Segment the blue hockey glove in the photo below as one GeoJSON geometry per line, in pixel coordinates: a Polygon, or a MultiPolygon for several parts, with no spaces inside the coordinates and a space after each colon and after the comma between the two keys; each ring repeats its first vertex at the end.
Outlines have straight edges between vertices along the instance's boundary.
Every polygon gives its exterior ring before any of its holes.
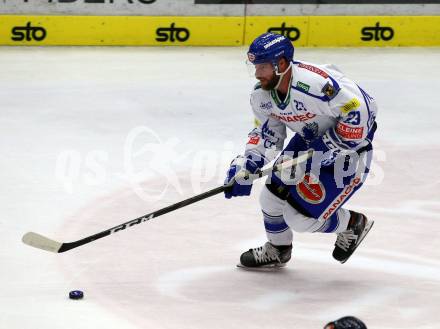
{"type": "Polygon", "coordinates": [[[252,187],[252,181],[251,181],[242,177],[248,174],[254,174],[258,172],[260,168],[255,162],[250,159],[240,155],[238,156],[232,161],[225,180],[224,185],[228,187],[225,190],[225,196],[228,200],[232,197],[250,195],[252,187]]]}

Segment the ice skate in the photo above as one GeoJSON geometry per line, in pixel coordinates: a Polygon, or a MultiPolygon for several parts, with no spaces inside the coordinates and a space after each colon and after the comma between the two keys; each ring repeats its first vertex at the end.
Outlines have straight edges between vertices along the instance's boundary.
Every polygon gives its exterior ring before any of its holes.
{"type": "Polygon", "coordinates": [[[267,269],[274,269],[284,267],[289,260],[291,259],[292,245],[286,246],[275,246],[269,242],[266,242],[263,246],[251,249],[243,253],[240,258],[240,262],[237,266],[241,268],[256,270],[267,269]]]}
{"type": "Polygon", "coordinates": [[[369,221],[365,215],[350,210],[351,217],[348,225],[347,230],[337,234],[337,238],[334,249],[333,253],[333,257],[341,263],[345,263],[350,257],[361,243],[372,227],[375,221],[369,221]]]}

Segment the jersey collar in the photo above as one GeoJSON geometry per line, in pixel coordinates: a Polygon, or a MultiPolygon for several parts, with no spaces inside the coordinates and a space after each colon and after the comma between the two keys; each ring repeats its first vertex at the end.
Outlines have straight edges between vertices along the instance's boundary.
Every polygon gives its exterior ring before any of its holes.
{"type": "Polygon", "coordinates": [[[275,89],[270,90],[270,94],[273,101],[274,101],[278,108],[279,108],[282,110],[283,110],[289,105],[290,101],[290,97],[291,89],[290,87],[292,83],[293,77],[293,66],[292,68],[292,72],[290,77],[289,86],[286,97],[285,98],[283,102],[279,97],[278,94],[275,89]]]}

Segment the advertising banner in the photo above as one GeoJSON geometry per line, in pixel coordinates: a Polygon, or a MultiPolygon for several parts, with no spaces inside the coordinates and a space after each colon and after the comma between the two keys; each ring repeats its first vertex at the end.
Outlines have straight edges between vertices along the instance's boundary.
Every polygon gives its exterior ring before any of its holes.
{"type": "Polygon", "coordinates": [[[182,46],[235,46],[243,44],[244,17],[155,17],[133,16],[25,16],[11,15],[0,18],[0,44],[5,45],[115,45],[138,46],[152,45],[161,46],[165,45],[182,46]]]}
{"type": "Polygon", "coordinates": [[[271,31],[285,35],[296,45],[303,46],[335,47],[340,46],[372,47],[381,46],[440,46],[440,16],[304,16],[256,16],[254,17],[247,17],[245,29],[245,44],[250,44],[254,38],[263,33],[271,31]]]}

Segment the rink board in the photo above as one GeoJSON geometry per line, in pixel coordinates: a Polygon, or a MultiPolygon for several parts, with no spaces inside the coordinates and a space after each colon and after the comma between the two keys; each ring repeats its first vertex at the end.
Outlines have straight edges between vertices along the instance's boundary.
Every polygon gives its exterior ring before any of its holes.
{"type": "Polygon", "coordinates": [[[316,47],[337,46],[369,47],[386,46],[440,46],[440,16],[282,16],[190,17],[165,16],[161,17],[141,16],[45,16],[8,15],[0,17],[0,45],[73,45],[160,46],[166,45],[181,46],[234,46],[247,45],[259,34],[270,31],[286,35],[295,45],[316,47]]]}
{"type": "Polygon", "coordinates": [[[288,36],[295,45],[316,47],[341,46],[367,47],[388,46],[440,46],[440,16],[309,16],[305,17],[299,16],[284,17],[280,16],[270,17],[246,17],[246,30],[244,44],[250,44],[255,37],[269,30],[288,36]]]}
{"type": "Polygon", "coordinates": [[[158,46],[169,45],[214,46],[218,45],[227,46],[242,45],[244,17],[157,17],[135,16],[38,16],[10,15],[0,17],[0,44],[7,45],[80,45],[89,46],[98,45],[138,46],[154,45],[158,46]]]}

